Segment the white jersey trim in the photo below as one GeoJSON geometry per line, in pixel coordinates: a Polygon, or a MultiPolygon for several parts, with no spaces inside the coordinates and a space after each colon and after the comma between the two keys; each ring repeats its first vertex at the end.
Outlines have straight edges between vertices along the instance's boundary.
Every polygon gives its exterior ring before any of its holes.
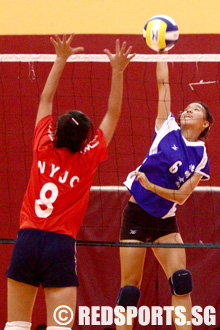
{"type": "MultiPolygon", "coordinates": [[[[135,177],[131,178],[130,177],[131,172],[130,172],[127,177],[126,179],[123,183],[130,191],[131,189],[132,184],[135,179],[135,177]]],[[[138,171],[142,164],[136,168],[136,171],[138,171]]]]}
{"type": "Polygon", "coordinates": [[[187,146],[205,146],[205,143],[204,142],[200,140],[194,141],[188,141],[182,134],[182,137],[184,141],[187,146]]]}
{"type": "Polygon", "coordinates": [[[210,179],[210,175],[209,175],[204,172],[203,173],[203,168],[204,168],[207,162],[208,158],[206,150],[206,148],[204,145],[204,150],[203,157],[201,161],[198,165],[195,170],[195,172],[202,174],[205,178],[202,178],[202,180],[208,180],[210,179]]]}
{"type": "Polygon", "coordinates": [[[172,207],[168,212],[167,214],[162,217],[162,219],[163,219],[175,216],[177,207],[177,203],[174,203],[172,207]]]}
{"type": "Polygon", "coordinates": [[[170,132],[174,130],[178,130],[180,129],[178,125],[175,120],[175,119],[171,112],[170,114],[164,122],[160,129],[158,130],[156,126],[155,127],[156,136],[151,146],[149,151],[149,155],[151,155],[157,153],[158,149],[158,146],[160,142],[163,138],[165,136],[170,132]]]}

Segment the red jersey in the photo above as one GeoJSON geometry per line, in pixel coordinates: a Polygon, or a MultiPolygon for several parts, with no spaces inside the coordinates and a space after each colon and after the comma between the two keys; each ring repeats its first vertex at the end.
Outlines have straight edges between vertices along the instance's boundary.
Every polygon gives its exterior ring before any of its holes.
{"type": "Polygon", "coordinates": [[[24,198],[20,215],[20,229],[29,228],[34,228],[69,235],[75,238],[83,220],[87,208],[90,190],[95,172],[99,163],[107,158],[107,148],[104,135],[102,131],[98,129],[94,138],[81,152],[73,153],[65,148],[55,148],[53,142],[53,137],[51,129],[52,125],[52,116],[47,116],[40,120],[35,129],[33,143],[33,161],[30,178],[24,198]]]}

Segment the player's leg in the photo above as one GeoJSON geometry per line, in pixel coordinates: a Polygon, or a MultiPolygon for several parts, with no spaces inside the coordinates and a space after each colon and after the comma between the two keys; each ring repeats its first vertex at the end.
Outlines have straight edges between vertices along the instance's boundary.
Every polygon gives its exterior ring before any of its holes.
{"type": "Polygon", "coordinates": [[[77,286],[69,286],[71,287],[51,288],[44,288],[46,302],[47,312],[47,327],[51,326],[56,327],[62,326],[66,328],[71,328],[74,324],[76,304],[77,292],[77,286]]]}
{"type": "Polygon", "coordinates": [[[6,275],[8,278],[7,284],[8,288],[7,298],[8,312],[8,323],[6,324],[6,328],[11,330],[30,329],[31,323],[32,312],[39,284],[39,283],[33,271],[36,265],[36,248],[32,234],[33,234],[32,230],[20,230],[18,233],[18,237],[16,240],[10,262],[6,275]]]}
{"type": "MultiPolygon", "coordinates": [[[[145,259],[146,252],[146,248],[136,247],[120,247],[120,251],[121,273],[121,286],[128,285],[133,285],[139,288],[140,288],[143,272],[144,263],[145,259]]],[[[140,241],[136,240],[123,240],[120,242],[141,243],[140,241]]]]}
{"type": "MultiPolygon", "coordinates": [[[[191,310],[192,306],[190,293],[192,289],[192,280],[190,272],[186,268],[186,256],[184,248],[153,248],[154,254],[161,265],[168,279],[171,286],[173,292],[172,297],[172,304],[174,308],[178,306],[183,306],[187,312],[183,314],[186,316],[186,320],[191,321],[191,310]]],[[[177,243],[182,244],[183,242],[181,237],[179,233],[173,233],[162,237],[156,240],[157,243],[177,243]]],[[[182,326],[175,325],[177,329],[192,329],[190,324],[182,326]]]]}
{"type": "MultiPolygon", "coordinates": [[[[145,248],[131,247],[121,247],[120,250],[121,274],[121,288],[117,300],[117,305],[121,305],[126,308],[128,306],[137,306],[140,294],[140,288],[143,274],[143,270],[145,258],[146,250],[145,248]]],[[[116,326],[116,330],[128,330],[132,329],[132,325],[127,325],[127,318],[125,324],[121,326],[116,326]]],[[[129,242],[133,243],[135,242],[140,243],[140,241],[134,240],[122,240],[122,242],[129,242]]],[[[126,312],[125,317],[126,319],[126,312]]]]}
{"type": "Polygon", "coordinates": [[[41,267],[44,271],[41,277],[41,283],[45,293],[47,312],[47,327],[53,327],[48,330],[55,330],[61,326],[70,330],[74,323],[76,303],[78,280],[76,262],[76,244],[75,239],[67,235],[47,232],[45,235],[46,248],[44,250],[44,254],[41,259],[41,267]]]}
{"type": "MultiPolygon", "coordinates": [[[[134,247],[121,247],[120,250],[121,274],[121,287],[118,296],[117,301],[117,305],[122,305],[126,310],[128,306],[137,306],[139,301],[140,293],[140,289],[146,252],[146,248],[134,247]]],[[[146,229],[148,220],[148,216],[144,210],[138,205],[132,201],[128,202],[124,210],[122,218],[122,224],[120,236],[120,242],[127,242],[136,243],[145,242],[147,236],[146,229]]],[[[116,326],[117,330],[128,330],[132,329],[132,325],[127,325],[127,317],[125,324],[121,326],[116,326]]]]}
{"type": "Polygon", "coordinates": [[[7,319],[8,321],[6,324],[5,329],[16,330],[29,330],[31,326],[31,321],[33,308],[37,293],[38,287],[16,281],[12,279],[8,278],[8,282],[7,284],[8,288],[7,303],[8,315],[7,319]]]}

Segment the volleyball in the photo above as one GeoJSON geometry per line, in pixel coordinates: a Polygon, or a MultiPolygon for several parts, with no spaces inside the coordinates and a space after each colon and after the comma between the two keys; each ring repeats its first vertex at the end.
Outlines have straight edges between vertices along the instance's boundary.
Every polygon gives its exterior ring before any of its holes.
{"type": "Polygon", "coordinates": [[[144,27],[143,32],[143,38],[145,39],[146,43],[149,47],[155,51],[159,52],[162,51],[167,51],[174,47],[179,37],[179,32],[178,27],[175,21],[170,17],[166,15],[156,15],[158,16],[154,16],[148,20],[144,27]]]}

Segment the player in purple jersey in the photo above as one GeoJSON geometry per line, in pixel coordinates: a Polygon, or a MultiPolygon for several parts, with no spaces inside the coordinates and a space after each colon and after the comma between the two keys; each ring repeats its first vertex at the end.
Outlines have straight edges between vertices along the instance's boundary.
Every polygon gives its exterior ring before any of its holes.
{"type": "MultiPolygon", "coordinates": [[[[121,242],[133,242],[183,243],[176,221],[175,214],[177,204],[183,204],[199,183],[201,179],[209,179],[209,162],[203,141],[206,137],[213,120],[208,108],[201,102],[190,103],[178,118],[178,125],[171,113],[171,102],[168,67],[167,63],[157,63],[156,73],[158,88],[158,111],[156,121],[155,134],[152,145],[143,163],[134,171],[129,174],[125,184],[131,193],[131,197],[123,213],[123,220],[120,237],[121,242]]],[[[153,252],[164,271],[171,287],[173,307],[184,306],[186,321],[190,321],[192,304],[190,295],[193,286],[191,273],[186,267],[186,261],[185,248],[152,248],[153,252]]],[[[117,304],[125,307],[138,305],[146,250],[145,248],[131,247],[120,247],[121,271],[121,288],[117,300],[117,304]]],[[[131,330],[133,326],[126,323],[122,326],[117,326],[118,330],[131,330]]],[[[187,322],[180,329],[191,329],[191,323],[187,322]]],[[[174,324],[178,330],[180,325],[174,324]]],[[[175,313],[173,314],[175,320],[175,313]]]]}

